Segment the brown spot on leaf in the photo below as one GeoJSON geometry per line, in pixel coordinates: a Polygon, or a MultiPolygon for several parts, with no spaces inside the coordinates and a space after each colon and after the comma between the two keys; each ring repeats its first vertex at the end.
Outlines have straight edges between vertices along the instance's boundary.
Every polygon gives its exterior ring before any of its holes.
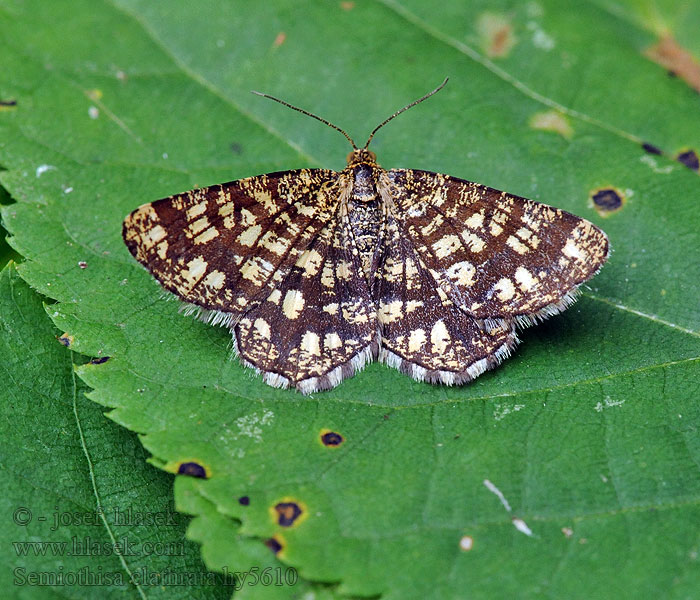
{"type": "Polygon", "coordinates": [[[680,153],[676,156],[676,160],[691,169],[695,171],[700,171],[700,161],[696,152],[692,149],[680,153]]]}
{"type": "Polygon", "coordinates": [[[61,334],[63,335],[57,337],[57,340],[63,345],[70,348],[74,341],[74,337],[66,332],[66,333],[61,334]]]}
{"type": "Polygon", "coordinates": [[[230,147],[232,152],[237,155],[240,155],[242,152],[242,145],[239,143],[235,142],[233,143],[232,143],[230,147]]]}
{"type": "Polygon", "coordinates": [[[86,269],[88,265],[88,263],[84,261],[80,261],[79,260],[78,265],[81,269],[86,269]]]}
{"type": "Polygon", "coordinates": [[[355,6],[355,2],[349,1],[344,1],[340,3],[341,8],[346,11],[348,11],[352,10],[355,6]]]}
{"type": "Polygon", "coordinates": [[[340,446],[344,442],[344,438],[341,434],[330,430],[322,430],[320,438],[324,446],[331,447],[335,447],[340,446]]]}
{"type": "Polygon", "coordinates": [[[295,502],[281,502],[275,505],[275,510],[277,514],[277,523],[284,527],[289,527],[293,525],[302,514],[303,512],[300,506],[295,502]]]}
{"type": "Polygon", "coordinates": [[[662,155],[664,153],[659,148],[649,143],[644,142],[646,143],[641,144],[644,151],[650,154],[658,155],[662,155]]]}
{"type": "Polygon", "coordinates": [[[625,198],[623,194],[620,191],[613,188],[602,188],[592,192],[590,198],[593,208],[602,216],[607,216],[611,213],[620,210],[624,204],[625,198]]]}
{"type": "Polygon", "coordinates": [[[275,39],[273,43],[273,47],[276,48],[280,47],[285,41],[287,36],[285,32],[279,32],[275,38],[275,39]]]}
{"type": "Polygon", "coordinates": [[[250,503],[250,498],[247,496],[241,496],[238,500],[239,504],[243,506],[248,506],[250,503]]]}
{"type": "Polygon", "coordinates": [[[205,467],[198,463],[193,461],[188,462],[183,462],[179,464],[177,471],[178,474],[190,476],[204,479],[209,478],[205,467]]]}
{"type": "Polygon", "coordinates": [[[477,22],[477,30],[481,39],[481,45],[485,53],[491,58],[502,58],[508,55],[516,41],[510,21],[506,16],[494,13],[486,12],[480,15],[477,22]]]}
{"type": "Polygon", "coordinates": [[[274,554],[278,554],[283,548],[282,543],[275,537],[271,537],[264,542],[265,546],[267,546],[274,554]]]}
{"type": "Polygon", "coordinates": [[[96,365],[102,364],[106,362],[111,358],[106,356],[104,357],[98,357],[94,358],[89,361],[89,364],[96,365]]]}
{"type": "Polygon", "coordinates": [[[691,87],[700,93],[700,63],[686,50],[681,46],[669,35],[665,35],[655,44],[645,50],[644,54],[653,61],[667,69],[675,75],[681,78],[691,87]]]}
{"type": "Polygon", "coordinates": [[[17,101],[15,100],[0,100],[0,111],[4,111],[13,110],[15,109],[17,105],[17,101]]]}

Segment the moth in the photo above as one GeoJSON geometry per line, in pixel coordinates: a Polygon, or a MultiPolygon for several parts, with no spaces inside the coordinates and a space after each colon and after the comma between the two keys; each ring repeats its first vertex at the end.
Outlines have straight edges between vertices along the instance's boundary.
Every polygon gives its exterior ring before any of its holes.
{"type": "Polygon", "coordinates": [[[125,218],[122,235],[130,252],[169,291],[188,304],[189,310],[208,322],[230,328],[240,361],[258,372],[269,386],[294,388],[306,394],[334,387],[375,358],[420,381],[450,385],[468,382],[506,358],[518,342],[516,330],[560,312],[574,302],[578,287],[598,272],[609,255],[608,236],[590,222],[565,211],[448,175],[412,169],[382,169],[368,146],[378,130],[396,116],[438,92],[447,82],[447,78],[439,87],[391,115],[374,129],[361,149],[346,132],[326,120],[269,95],[259,94],[318,120],[342,133],[353,147],[341,172],[322,169],[300,169],[265,174],[190,191],[142,205],[125,218]]]}

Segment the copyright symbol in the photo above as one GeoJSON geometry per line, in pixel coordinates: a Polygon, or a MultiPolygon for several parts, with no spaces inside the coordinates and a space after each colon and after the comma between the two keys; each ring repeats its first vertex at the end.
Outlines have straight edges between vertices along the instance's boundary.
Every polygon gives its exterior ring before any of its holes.
{"type": "Polygon", "coordinates": [[[16,525],[21,526],[25,526],[29,524],[32,519],[32,515],[31,510],[25,507],[19,507],[14,511],[13,516],[13,520],[16,525]]]}

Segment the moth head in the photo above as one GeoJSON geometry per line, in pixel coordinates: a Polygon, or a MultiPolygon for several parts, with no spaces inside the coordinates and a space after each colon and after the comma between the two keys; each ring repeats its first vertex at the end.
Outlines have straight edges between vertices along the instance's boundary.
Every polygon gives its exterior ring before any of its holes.
{"type": "Polygon", "coordinates": [[[376,165],[376,155],[371,151],[364,148],[362,149],[355,149],[349,153],[346,160],[349,167],[358,164],[367,164],[376,165]]]}

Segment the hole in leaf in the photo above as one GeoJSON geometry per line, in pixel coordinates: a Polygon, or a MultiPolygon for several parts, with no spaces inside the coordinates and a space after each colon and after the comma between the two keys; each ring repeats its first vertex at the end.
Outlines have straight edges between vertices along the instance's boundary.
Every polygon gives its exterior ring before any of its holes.
{"type": "Polygon", "coordinates": [[[109,357],[98,357],[91,359],[88,364],[97,365],[102,364],[106,362],[111,358],[109,357]]]}
{"type": "Polygon", "coordinates": [[[241,496],[238,500],[239,504],[244,506],[248,506],[250,503],[250,498],[247,496],[241,496]]]}

